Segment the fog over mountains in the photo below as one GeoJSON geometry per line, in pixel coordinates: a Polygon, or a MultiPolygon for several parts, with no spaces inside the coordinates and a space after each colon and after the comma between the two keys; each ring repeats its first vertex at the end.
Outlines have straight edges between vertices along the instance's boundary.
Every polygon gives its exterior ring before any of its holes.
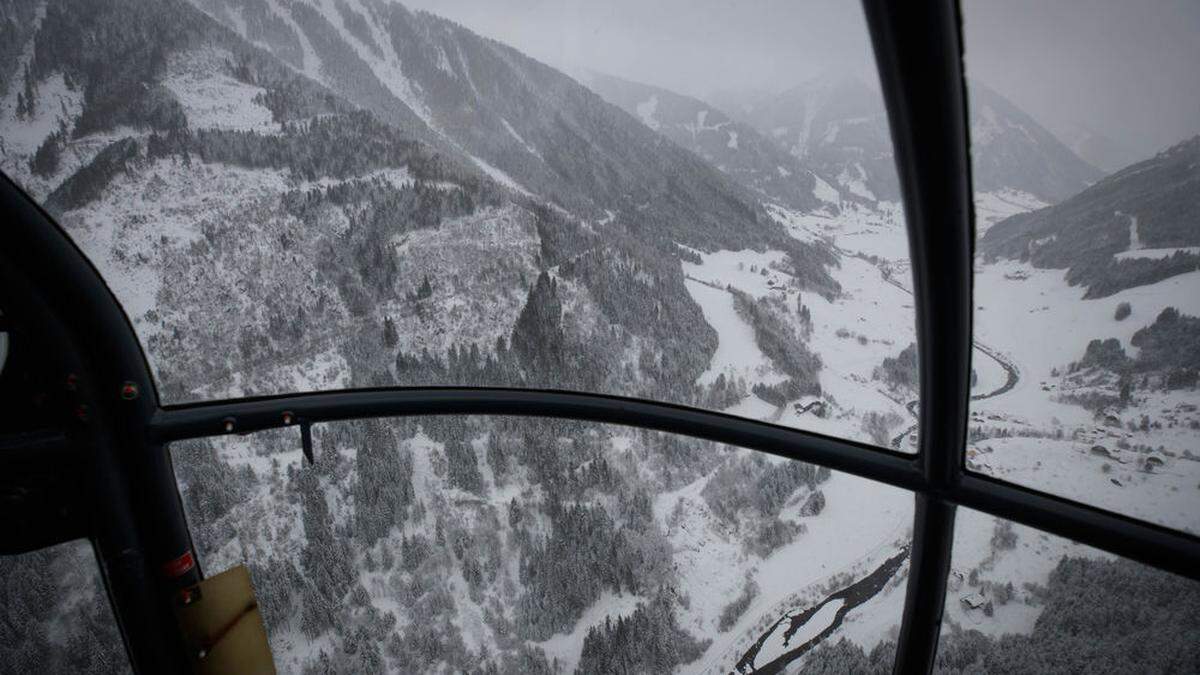
{"type": "MultiPolygon", "coordinates": [[[[842,183],[861,183],[859,193],[893,201],[899,198],[886,115],[878,88],[853,77],[836,75],[819,78],[772,97],[743,94],[741,103],[733,93],[721,97],[751,125],[775,139],[797,157],[805,158],[840,177],[842,183]]],[[[1054,202],[1078,192],[1101,176],[1102,172],[1087,164],[1030,116],[980,82],[968,82],[974,186],[978,194],[1008,190],[1024,192],[1046,202],[1054,202]]]]}

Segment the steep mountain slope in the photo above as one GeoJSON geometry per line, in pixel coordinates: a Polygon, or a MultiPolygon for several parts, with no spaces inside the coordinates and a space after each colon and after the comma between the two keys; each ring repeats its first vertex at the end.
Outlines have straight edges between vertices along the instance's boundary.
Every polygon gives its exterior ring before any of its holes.
{"type": "Polygon", "coordinates": [[[1200,259],[1200,136],[1181,143],[1149,159],[1116,172],[1060,204],[1029,213],[1016,215],[993,226],[980,240],[980,251],[987,256],[1028,260],[1040,268],[1068,268],[1068,281],[1088,287],[1086,297],[1104,297],[1123,289],[1159,281],[1173,275],[1195,270],[1200,259]]]}
{"type": "Polygon", "coordinates": [[[787,150],[823,174],[835,177],[841,187],[856,199],[868,202],[879,200],[899,201],[899,192],[885,107],[880,94],[861,80],[853,77],[827,77],[814,80],[784,92],[765,104],[753,108],[747,119],[759,131],[783,145],[787,150]]]}
{"type": "Polygon", "coordinates": [[[975,192],[989,192],[1007,188],[1026,192],[1050,203],[1055,203],[1076,193],[1099,178],[1103,173],[1082,160],[1060,141],[1031,117],[1002,96],[977,81],[968,81],[968,94],[971,128],[973,178],[975,192]]]}
{"type": "MultiPolygon", "coordinates": [[[[762,198],[564,76],[439,19],[361,3],[205,3],[204,11],[179,0],[52,0],[36,4],[2,70],[11,78],[0,102],[0,167],[49,208],[105,275],[144,343],[166,402],[357,386],[453,384],[574,388],[678,402],[869,440],[869,416],[902,406],[876,390],[867,361],[872,346],[912,337],[900,294],[862,257],[832,270],[851,292],[841,294],[825,267],[837,262],[820,236],[796,241],[759,204],[762,198]],[[826,395],[821,417],[791,405],[796,396],[826,395]],[[502,85],[462,84],[491,67],[502,85]],[[435,51],[428,74],[409,46],[435,51]]],[[[668,665],[729,656],[809,596],[896,553],[912,515],[903,493],[884,508],[862,494],[877,487],[794,463],[684,439],[583,425],[447,418],[328,426],[317,431],[319,467],[296,471],[293,440],[264,434],[172,447],[200,552],[213,569],[249,561],[281,670],[546,672],[550,661],[604,663],[622,639],[600,629],[608,612],[636,617],[642,646],[673,650],[668,665]],[[772,601],[745,608],[717,645],[705,640],[754,574],[772,601]],[[871,525],[819,558],[809,552],[845,525],[819,516],[825,505],[854,507],[839,518],[871,525]],[[691,600],[676,589],[704,588],[691,600]]]]}
{"type": "Polygon", "coordinates": [[[821,181],[795,157],[748,125],[734,120],[721,111],[697,99],[677,94],[668,90],[599,73],[590,73],[584,82],[609,102],[636,116],[647,126],[703,158],[738,181],[767,198],[793,209],[809,212],[825,204],[836,206],[838,198],[825,181],[821,181]]]}
{"type": "Polygon", "coordinates": [[[203,14],[188,3],[110,0],[83,4],[54,0],[40,9],[36,35],[4,70],[30,82],[5,92],[1,166],[92,243],[124,283],[134,321],[142,325],[166,391],[184,398],[330,385],[319,376],[303,385],[279,371],[342,372],[348,383],[455,379],[574,386],[688,400],[716,340],[684,286],[676,242],[704,250],[772,247],[787,252],[794,279],[831,296],[838,288],[824,269],[836,259],[823,246],[798,242],[762,210],[753,194],[572,80],[509,49],[428,14],[411,14],[398,5],[223,3],[203,14]],[[517,331],[548,328],[516,321],[523,305],[544,302],[571,314],[542,313],[563,355],[583,360],[581,367],[538,372],[546,364],[500,349],[517,331]],[[371,335],[404,328],[402,344],[339,345],[330,327],[349,321],[371,335]],[[614,304],[600,308],[613,279],[632,297],[667,307],[627,318],[614,304]],[[440,243],[461,253],[432,268],[428,230],[446,223],[461,238],[440,243]],[[470,368],[450,375],[437,369],[454,345],[481,350],[470,368]],[[643,353],[669,361],[631,379],[615,361],[643,353]],[[292,257],[293,263],[256,272],[255,250],[292,257]],[[245,310],[234,315],[211,303],[224,289],[245,310]],[[161,283],[163,273],[205,282],[184,290],[161,283]],[[457,305],[462,296],[512,299],[486,307],[457,305]],[[555,291],[539,295],[535,280],[548,274],[561,276],[555,291]],[[591,249],[598,261],[589,267],[559,266],[591,249]],[[260,43],[257,48],[211,17],[221,17],[260,43]],[[482,374],[484,356],[515,361],[482,374]],[[516,241],[528,244],[516,258],[496,255],[516,241]],[[589,333],[614,321],[605,347],[589,333]],[[233,352],[209,353],[204,344],[238,344],[233,352]],[[150,244],[164,227],[174,246],[150,244]],[[423,362],[393,363],[396,349],[423,362]],[[457,306],[455,312],[430,311],[441,302],[457,306]],[[436,55],[455,54],[458,71],[436,55]],[[479,229],[514,233],[512,242],[479,229]]]}
{"type": "MultiPolygon", "coordinates": [[[[763,133],[781,142],[791,153],[810,162],[817,171],[838,177],[840,185],[867,201],[900,199],[886,114],[881,95],[873,87],[854,77],[831,76],[817,79],[784,92],[767,103],[751,106],[746,119],[763,133]]],[[[1101,176],[1100,172],[1083,161],[1033,119],[997,93],[972,80],[968,86],[971,122],[973,177],[977,195],[1006,191],[1025,194],[1051,204],[1079,191],[1101,176]]]]}
{"type": "Polygon", "coordinates": [[[756,87],[725,87],[713,91],[704,96],[704,100],[716,108],[727,112],[735,119],[745,122],[754,111],[768,104],[776,97],[776,93],[764,88],[756,87]]]}
{"type": "Polygon", "coordinates": [[[201,7],[245,37],[284,59],[301,43],[305,70],[351,101],[377,113],[397,105],[382,94],[381,87],[400,99],[438,134],[446,146],[457,148],[496,180],[549,201],[590,222],[608,220],[618,227],[637,229],[643,238],[650,234],[703,249],[757,247],[782,239],[784,232],[759,210],[756,197],[694,156],[674,146],[570,78],[502,44],[481,37],[452,22],[424,12],[411,12],[400,4],[371,0],[308,0],[284,5],[254,0],[196,0],[201,7]],[[297,39],[271,40],[245,17],[261,15],[297,39]]]}
{"type": "Polygon", "coordinates": [[[1144,155],[1125,144],[1106,135],[1096,132],[1082,124],[1068,124],[1049,127],[1051,131],[1081,159],[1105,172],[1113,172],[1143,159],[1144,155]]]}

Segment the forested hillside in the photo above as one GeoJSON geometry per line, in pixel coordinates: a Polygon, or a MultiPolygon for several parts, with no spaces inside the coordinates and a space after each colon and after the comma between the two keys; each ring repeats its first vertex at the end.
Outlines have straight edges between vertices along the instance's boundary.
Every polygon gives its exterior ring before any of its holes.
{"type": "MultiPolygon", "coordinates": [[[[163,402],[359,386],[454,384],[572,388],[728,408],[750,394],[704,378],[718,339],[686,285],[681,259],[721,248],[780,251],[792,285],[837,298],[836,256],[825,242],[796,240],[762,208],[759,196],[558,72],[442,19],[384,3],[157,2],[149,0],[49,1],[3,24],[17,44],[0,65],[7,80],[0,106],[0,167],[46,206],[104,272],[146,346],[163,402]]],[[[736,451],[649,435],[620,438],[605,430],[553,423],[518,426],[501,420],[425,420],[418,424],[359,423],[318,432],[318,469],[279,462],[292,446],[280,438],[259,437],[236,449],[195,441],[172,448],[198,551],[210,569],[249,562],[279,664],[284,671],[403,672],[437,669],[528,672],[607,667],[635,625],[648,667],[694,662],[709,645],[703,625],[717,616],[688,610],[658,495],[694,483],[701,488],[736,451]],[[641,601],[611,632],[583,636],[547,656],[549,647],[613,595],[641,601]]],[[[751,507],[751,492],[720,505],[731,513],[721,544],[757,561],[803,540],[803,518],[783,509],[815,489],[814,473],[780,475],[761,461],[751,472],[772,488],[770,508],[751,507]]],[[[12,642],[14,662],[37,662],[77,634],[57,635],[58,610],[41,613],[49,640],[12,642]]],[[[74,666],[101,673],[120,659],[106,651],[74,666]]],[[[40,585],[7,589],[24,606],[46,592],[40,585]]],[[[787,359],[786,324],[776,318],[775,359],[787,359]]],[[[809,355],[805,375],[813,387],[820,362],[809,355]]],[[[57,570],[68,559],[48,552],[57,570]]]]}
{"type": "Polygon", "coordinates": [[[647,126],[703,158],[737,181],[773,201],[797,211],[811,211],[822,208],[838,209],[840,198],[832,178],[821,179],[807,166],[773,140],[765,137],[749,125],[732,119],[723,112],[699,100],[656,87],[598,73],[590,73],[583,81],[608,101],[637,117],[647,126]]]}
{"type": "Polygon", "coordinates": [[[1085,298],[1103,298],[1125,289],[1154,283],[1196,269],[1200,264],[1200,232],[1196,218],[1200,211],[1200,136],[1175,145],[1150,159],[1119,170],[1062,203],[1033,212],[1016,215],[993,226],[980,240],[980,251],[987,256],[1027,260],[1037,267],[1066,269],[1069,283],[1087,288],[1085,298]]]}
{"type": "MultiPolygon", "coordinates": [[[[1200,663],[1200,648],[1193,638],[1200,627],[1200,599],[1194,586],[1181,587],[1177,577],[1124,560],[1112,561],[1064,557],[1051,574],[1045,587],[1035,589],[1043,609],[1031,635],[1006,635],[998,639],[955,625],[943,625],[934,672],[955,675],[971,673],[1120,672],[1190,672],[1200,663]]],[[[891,673],[891,663],[844,641],[816,649],[807,659],[801,673],[891,673]]]]}

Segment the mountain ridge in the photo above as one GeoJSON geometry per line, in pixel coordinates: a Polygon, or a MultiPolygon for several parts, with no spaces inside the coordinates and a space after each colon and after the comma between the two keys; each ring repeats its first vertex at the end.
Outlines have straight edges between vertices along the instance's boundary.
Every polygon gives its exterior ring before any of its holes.
{"type": "MultiPolygon", "coordinates": [[[[742,117],[751,125],[827,175],[832,175],[862,199],[899,201],[899,191],[886,112],[879,89],[856,76],[829,74],[796,86],[754,105],[747,103],[742,117]]],[[[1086,163],[1032,117],[982,83],[971,79],[967,84],[971,129],[973,178],[977,194],[1017,190],[1050,204],[1074,194],[1104,174],[1086,163]]]]}
{"type": "Polygon", "coordinates": [[[1104,297],[1123,289],[1151,283],[1195,269],[1200,262],[1200,235],[1195,223],[1200,206],[1200,135],[1179,143],[1149,159],[1131,165],[1113,173],[1059,204],[1008,218],[992,226],[979,241],[980,252],[990,258],[1003,257],[1027,260],[1038,267],[1067,268],[1067,281],[1087,287],[1085,298],[1104,297]]]}
{"type": "Polygon", "coordinates": [[[592,71],[586,75],[585,84],[611,103],[636,116],[646,125],[709,162],[755,191],[791,209],[810,211],[823,207],[836,209],[838,202],[818,197],[818,177],[797,158],[786,152],[772,141],[761,136],[756,129],[734,119],[716,107],[697,99],[662,88],[592,71]]]}

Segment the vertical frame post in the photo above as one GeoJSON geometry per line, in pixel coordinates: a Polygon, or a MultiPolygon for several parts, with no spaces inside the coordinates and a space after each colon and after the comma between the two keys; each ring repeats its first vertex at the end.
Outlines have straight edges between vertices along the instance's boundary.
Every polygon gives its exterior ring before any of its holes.
{"type": "Polygon", "coordinates": [[[972,315],[973,230],[968,130],[958,9],[954,0],[932,0],[920,3],[898,3],[885,0],[863,0],[885,98],[907,221],[917,322],[921,407],[919,413],[919,466],[929,491],[917,494],[909,581],[895,667],[897,673],[927,673],[932,669],[937,649],[953,540],[955,507],[946,498],[961,476],[968,408],[972,315]]]}

